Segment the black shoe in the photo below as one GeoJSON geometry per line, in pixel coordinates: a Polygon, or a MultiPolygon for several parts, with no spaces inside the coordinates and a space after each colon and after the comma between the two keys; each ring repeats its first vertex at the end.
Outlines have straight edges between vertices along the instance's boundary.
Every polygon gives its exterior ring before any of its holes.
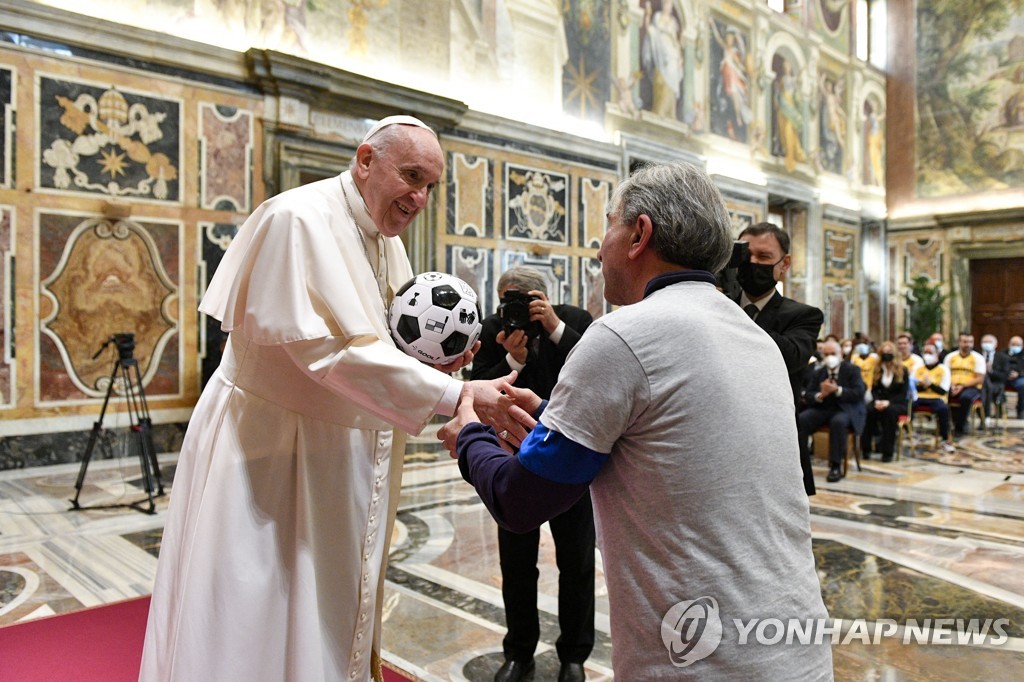
{"type": "Polygon", "coordinates": [[[559,671],[558,682],[585,682],[586,678],[583,664],[579,663],[562,663],[559,671]]]}
{"type": "Polygon", "coordinates": [[[872,455],[871,451],[865,450],[862,454],[861,458],[864,460],[870,460],[872,455]]]}
{"type": "Polygon", "coordinates": [[[893,460],[893,455],[889,454],[891,455],[883,455],[881,459],[882,462],[885,463],[892,462],[893,460]]]}
{"type": "Polygon", "coordinates": [[[826,479],[830,483],[839,481],[843,477],[839,466],[837,465],[831,467],[826,479]]]}
{"type": "Polygon", "coordinates": [[[496,673],[494,677],[494,682],[516,682],[533,680],[535,664],[532,658],[528,661],[506,660],[496,673]]]}

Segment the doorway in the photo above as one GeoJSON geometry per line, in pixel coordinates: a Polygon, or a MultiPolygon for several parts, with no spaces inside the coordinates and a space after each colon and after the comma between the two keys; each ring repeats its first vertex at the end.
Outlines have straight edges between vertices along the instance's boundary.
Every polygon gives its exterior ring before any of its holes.
{"type": "Polygon", "coordinates": [[[1011,337],[1017,335],[1024,335],[1024,257],[1012,258],[976,259],[970,260],[971,300],[971,330],[980,346],[980,335],[992,334],[997,337],[1000,348],[1004,348],[1011,337]]]}

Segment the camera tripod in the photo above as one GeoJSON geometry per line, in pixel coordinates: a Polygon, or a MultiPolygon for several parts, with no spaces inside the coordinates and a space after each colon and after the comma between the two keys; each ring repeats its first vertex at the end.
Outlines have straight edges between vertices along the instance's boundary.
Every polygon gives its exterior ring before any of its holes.
{"type": "Polygon", "coordinates": [[[151,429],[152,425],[137,360],[133,356],[134,334],[115,334],[108,339],[92,358],[98,357],[113,341],[117,347],[118,357],[114,363],[99,418],[94,424],[83,457],[75,485],[76,491],[70,511],[86,509],[129,507],[148,514],[155,514],[155,498],[164,495],[161,474],[152,439],[151,429]],[[95,445],[102,430],[103,419],[118,380],[119,375],[127,404],[130,424],[128,433],[129,441],[139,456],[143,485],[147,498],[130,503],[102,505],[84,507],[79,504],[79,497],[95,445]],[[142,506],[148,499],[148,509],[142,506]]]}

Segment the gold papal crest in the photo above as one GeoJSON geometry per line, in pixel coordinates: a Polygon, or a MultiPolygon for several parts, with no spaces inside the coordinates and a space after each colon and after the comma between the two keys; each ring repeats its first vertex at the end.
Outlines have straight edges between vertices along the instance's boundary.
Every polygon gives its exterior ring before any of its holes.
{"type": "Polygon", "coordinates": [[[124,96],[113,87],[105,91],[98,100],[89,93],[80,94],[74,101],[58,95],[56,99],[64,111],[60,119],[62,125],[76,134],[74,140],[56,139],[43,154],[43,161],[54,170],[54,187],[67,190],[73,183],[78,188],[109,193],[114,196],[137,195],[166,199],[168,195],[167,182],[177,179],[177,170],[165,153],[151,153],[149,145],[164,137],[160,127],[167,115],[161,112],[149,112],[145,103],[137,102],[129,105],[124,96]],[[80,158],[98,156],[102,172],[111,178],[105,184],[93,181],[78,167],[80,158]],[[127,177],[132,163],[143,165],[146,175],[134,186],[121,186],[117,181],[118,175],[127,177]]]}
{"type": "Polygon", "coordinates": [[[564,234],[557,227],[557,223],[566,213],[565,207],[556,200],[552,193],[565,189],[564,180],[554,180],[549,176],[533,170],[525,173],[511,172],[509,178],[512,183],[523,187],[523,191],[508,202],[508,206],[515,212],[518,224],[512,228],[517,236],[540,240],[564,240],[564,234]]]}

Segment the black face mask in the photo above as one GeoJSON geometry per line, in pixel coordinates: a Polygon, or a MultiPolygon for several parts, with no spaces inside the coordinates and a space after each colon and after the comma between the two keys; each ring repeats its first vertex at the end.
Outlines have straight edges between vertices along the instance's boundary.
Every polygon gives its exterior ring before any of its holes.
{"type": "Polygon", "coordinates": [[[884,362],[890,362],[894,359],[894,355],[891,353],[885,353],[881,354],[881,360],[884,362]]]}
{"type": "Polygon", "coordinates": [[[775,287],[774,268],[781,260],[772,264],[757,264],[748,261],[740,265],[737,270],[737,280],[748,296],[756,298],[763,295],[775,287]]]}

